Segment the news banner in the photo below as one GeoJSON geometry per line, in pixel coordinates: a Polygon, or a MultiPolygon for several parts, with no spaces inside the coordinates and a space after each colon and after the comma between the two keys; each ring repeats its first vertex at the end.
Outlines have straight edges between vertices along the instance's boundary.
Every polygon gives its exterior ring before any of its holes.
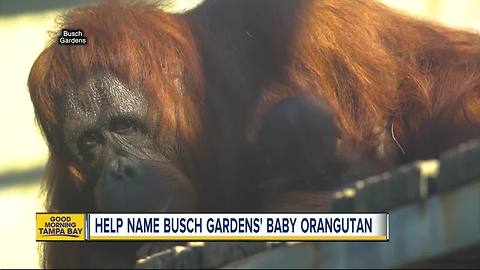
{"type": "Polygon", "coordinates": [[[322,214],[288,213],[262,214],[215,214],[179,213],[171,214],[161,213],[155,214],[117,213],[88,213],[84,214],[52,213],[36,213],[36,241],[93,241],[138,240],[145,241],[152,240],[159,241],[163,240],[168,241],[256,241],[389,241],[389,213],[322,214]]]}

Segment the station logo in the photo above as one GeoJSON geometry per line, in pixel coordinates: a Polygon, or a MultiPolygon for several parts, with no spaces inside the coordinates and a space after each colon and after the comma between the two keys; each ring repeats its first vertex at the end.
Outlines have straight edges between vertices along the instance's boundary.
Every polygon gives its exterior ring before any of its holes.
{"type": "Polygon", "coordinates": [[[70,214],[36,213],[36,241],[85,241],[85,214],[70,214]]]}

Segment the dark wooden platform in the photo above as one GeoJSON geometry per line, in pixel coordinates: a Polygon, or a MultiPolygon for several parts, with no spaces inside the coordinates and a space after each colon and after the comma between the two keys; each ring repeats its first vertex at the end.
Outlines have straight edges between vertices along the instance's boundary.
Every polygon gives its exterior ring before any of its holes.
{"type": "Polygon", "coordinates": [[[306,243],[226,242],[192,243],[188,246],[173,248],[141,260],[137,264],[137,268],[326,268],[395,268],[402,267],[425,268],[480,268],[480,141],[475,141],[462,145],[446,153],[438,160],[422,161],[399,167],[391,171],[359,181],[336,192],[333,207],[335,212],[390,212],[390,242],[310,242],[306,243]]]}

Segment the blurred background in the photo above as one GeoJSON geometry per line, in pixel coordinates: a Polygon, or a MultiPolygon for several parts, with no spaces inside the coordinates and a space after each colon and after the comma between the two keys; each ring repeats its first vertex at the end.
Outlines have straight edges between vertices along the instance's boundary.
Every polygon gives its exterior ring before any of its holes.
{"type": "MultiPolygon", "coordinates": [[[[34,115],[26,84],[30,68],[34,61],[46,44],[49,30],[55,28],[55,17],[61,12],[74,6],[95,1],[65,0],[30,0],[18,1],[0,0],[0,125],[3,131],[0,136],[0,268],[39,268],[38,246],[35,240],[35,212],[44,211],[41,190],[43,171],[48,155],[47,149],[34,119],[34,115]]],[[[388,5],[418,17],[437,21],[450,26],[467,29],[480,32],[480,0],[382,0],[388,5]]],[[[180,11],[195,5],[202,0],[168,0],[171,11],[180,11]]]]}

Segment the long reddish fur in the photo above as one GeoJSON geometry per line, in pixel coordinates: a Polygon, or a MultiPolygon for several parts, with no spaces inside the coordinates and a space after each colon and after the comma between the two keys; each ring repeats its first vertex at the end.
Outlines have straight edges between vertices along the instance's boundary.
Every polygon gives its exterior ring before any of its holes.
{"type": "MultiPolygon", "coordinates": [[[[295,16],[296,22],[286,60],[280,68],[282,74],[260,90],[245,91],[244,95],[259,96],[252,104],[257,108],[246,108],[252,115],[253,123],[265,109],[286,96],[299,95],[313,96],[326,101],[333,110],[341,135],[340,148],[346,153],[355,151],[373,153],[386,140],[382,134],[393,135],[406,154],[399,154],[397,146],[393,145],[382,158],[398,163],[417,159],[434,157],[451,146],[480,135],[480,36],[470,32],[452,29],[432,23],[418,20],[398,13],[374,1],[325,0],[321,1],[303,1],[295,16]]],[[[199,152],[207,134],[204,103],[205,85],[201,63],[202,59],[196,44],[200,41],[191,34],[191,26],[182,16],[167,14],[148,4],[126,5],[114,1],[92,7],[82,7],[64,14],[59,28],[82,29],[88,39],[89,46],[61,46],[56,43],[57,31],[32,68],[28,83],[37,118],[49,144],[51,156],[49,161],[46,188],[48,198],[47,211],[88,211],[89,194],[81,192],[82,174],[63,152],[61,137],[61,114],[56,104],[56,97],[69,87],[80,89],[86,79],[98,70],[110,70],[125,82],[144,89],[150,101],[150,117],[160,116],[158,122],[163,130],[178,131],[190,151],[193,165],[203,154],[199,152]],[[186,90],[180,94],[174,83],[176,79],[182,80],[186,90]]],[[[81,246],[67,244],[47,245],[44,261],[45,267],[81,267],[81,246]]],[[[228,89],[217,89],[212,95],[224,95],[228,89]]],[[[255,124],[249,124],[252,130],[240,130],[245,133],[254,133],[255,124]]],[[[217,42],[199,40],[212,46],[217,42]]],[[[273,44],[281,44],[283,40],[274,40],[273,44]]]]}

